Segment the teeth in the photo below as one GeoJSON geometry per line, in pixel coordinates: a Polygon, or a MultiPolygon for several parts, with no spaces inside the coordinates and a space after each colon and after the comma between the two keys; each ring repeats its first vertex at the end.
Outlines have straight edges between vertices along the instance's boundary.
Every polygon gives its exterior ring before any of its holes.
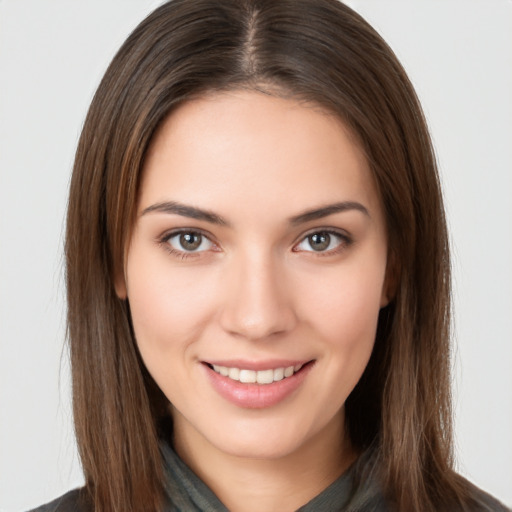
{"type": "Polygon", "coordinates": [[[268,384],[272,383],[274,379],[273,378],[274,371],[271,369],[263,371],[258,371],[256,374],[256,380],[258,384],[268,384]]]}
{"type": "Polygon", "coordinates": [[[274,370],[273,380],[276,381],[282,380],[284,377],[284,368],[278,368],[274,370]]]}
{"type": "Polygon", "coordinates": [[[238,368],[230,368],[229,370],[228,377],[234,380],[240,380],[240,369],[238,368]]]}
{"type": "Polygon", "coordinates": [[[233,380],[242,382],[243,383],[248,383],[269,384],[291,376],[302,368],[303,364],[297,364],[299,365],[256,371],[246,369],[242,369],[234,367],[226,367],[217,365],[213,365],[214,371],[233,380]]]}
{"type": "Polygon", "coordinates": [[[240,382],[245,383],[255,383],[257,378],[256,372],[251,370],[241,369],[240,371],[239,378],[240,382]]]}

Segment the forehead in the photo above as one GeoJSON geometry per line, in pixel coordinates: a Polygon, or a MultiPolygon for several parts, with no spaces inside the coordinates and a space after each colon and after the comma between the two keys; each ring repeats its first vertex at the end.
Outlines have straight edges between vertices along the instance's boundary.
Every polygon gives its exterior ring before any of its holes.
{"type": "Polygon", "coordinates": [[[365,157],[355,138],[339,118],[326,112],[316,105],[250,91],[236,91],[214,94],[182,104],[165,121],[159,129],[150,146],[144,167],[139,209],[147,208],[152,202],[175,200],[190,202],[213,209],[228,209],[237,202],[248,209],[261,209],[262,205],[271,205],[275,213],[342,200],[357,200],[366,203],[371,209],[379,208],[379,201],[372,175],[365,157]]]}

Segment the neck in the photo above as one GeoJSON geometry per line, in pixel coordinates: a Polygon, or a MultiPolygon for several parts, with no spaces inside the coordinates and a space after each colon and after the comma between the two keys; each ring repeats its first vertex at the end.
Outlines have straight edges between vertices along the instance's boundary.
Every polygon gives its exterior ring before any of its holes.
{"type": "Polygon", "coordinates": [[[264,510],[270,512],[296,510],[320,493],[346,471],[356,457],[344,432],[342,413],[337,420],[330,423],[296,450],[279,458],[265,459],[246,458],[223,452],[215,448],[196,431],[189,429],[175,429],[175,449],[182,459],[210,488],[228,509],[237,512],[254,512],[264,510]]]}

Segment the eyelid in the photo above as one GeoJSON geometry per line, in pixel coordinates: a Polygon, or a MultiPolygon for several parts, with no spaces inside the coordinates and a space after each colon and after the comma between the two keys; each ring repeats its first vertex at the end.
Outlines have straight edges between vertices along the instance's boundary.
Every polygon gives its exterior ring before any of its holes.
{"type": "Polygon", "coordinates": [[[346,231],[330,227],[326,228],[319,227],[312,229],[301,235],[299,239],[293,245],[292,251],[297,252],[301,252],[312,253],[318,256],[325,256],[337,254],[353,243],[353,238],[346,231]],[[331,235],[340,238],[341,242],[335,248],[324,251],[316,251],[312,248],[309,250],[302,250],[297,248],[301,243],[305,242],[307,238],[315,234],[322,234],[320,233],[331,235]]]}
{"type": "MultiPolygon", "coordinates": [[[[200,228],[191,228],[182,227],[169,230],[157,237],[157,242],[161,245],[165,246],[165,249],[174,255],[178,255],[182,258],[198,256],[212,249],[216,252],[221,250],[219,245],[216,241],[212,234],[200,228]],[[199,251],[190,251],[180,250],[173,247],[168,243],[169,239],[184,233],[191,233],[198,234],[205,238],[212,244],[212,248],[199,251]]],[[[326,256],[336,254],[353,243],[353,238],[345,230],[329,227],[318,227],[307,231],[301,235],[293,245],[292,252],[306,252],[315,254],[318,256],[326,256]],[[321,233],[325,233],[340,238],[341,242],[333,249],[325,251],[303,250],[297,249],[297,246],[305,241],[308,237],[321,233]]]]}
{"type": "Polygon", "coordinates": [[[219,249],[219,245],[211,234],[200,228],[184,228],[180,227],[166,231],[157,238],[156,242],[165,247],[167,251],[174,255],[178,255],[182,258],[198,256],[213,249],[217,253],[219,249]],[[203,250],[189,251],[177,249],[170,245],[169,240],[182,234],[197,234],[207,239],[213,247],[203,250]]]}

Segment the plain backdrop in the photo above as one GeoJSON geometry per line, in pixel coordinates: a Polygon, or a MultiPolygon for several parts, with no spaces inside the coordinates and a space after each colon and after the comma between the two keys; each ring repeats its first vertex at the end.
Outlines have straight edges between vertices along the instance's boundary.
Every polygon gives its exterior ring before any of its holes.
{"type": "MultiPolygon", "coordinates": [[[[159,2],[152,0],[0,0],[0,511],[14,512],[36,506],[83,482],[73,436],[70,402],[69,372],[64,344],[65,312],[62,257],[63,223],[73,154],[86,110],[101,76],[119,45],[133,28],[159,2]]],[[[454,390],[459,471],[479,485],[512,506],[512,58],[512,2],[508,0],[354,0],[348,3],[369,20],[391,45],[409,73],[423,103],[437,149],[443,181],[453,248],[455,321],[454,390]]]]}

